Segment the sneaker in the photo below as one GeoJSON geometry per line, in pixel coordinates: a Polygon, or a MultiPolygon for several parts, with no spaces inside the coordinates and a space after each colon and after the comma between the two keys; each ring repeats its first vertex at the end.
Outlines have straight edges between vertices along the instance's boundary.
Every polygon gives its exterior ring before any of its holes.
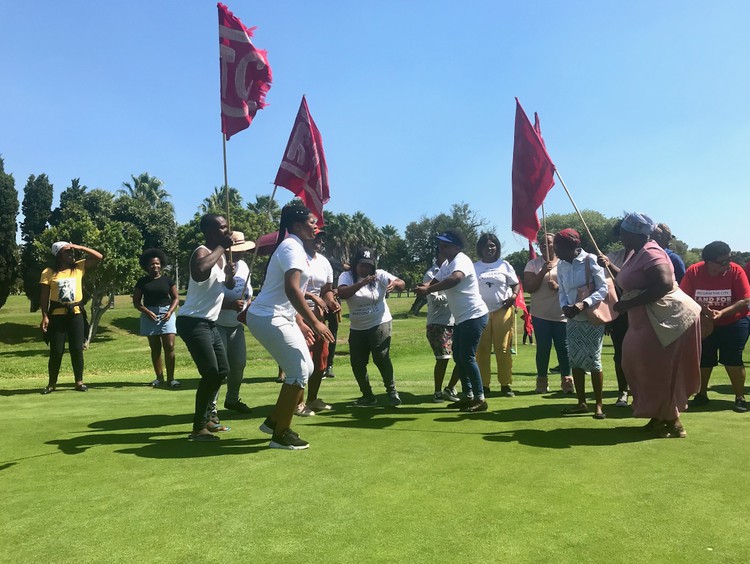
{"type": "Polygon", "coordinates": [[[324,411],[328,411],[332,410],[332,405],[328,404],[319,398],[312,401],[307,403],[307,407],[316,412],[324,411]]]}
{"type": "Polygon", "coordinates": [[[691,407],[699,407],[707,405],[710,400],[706,394],[697,393],[694,397],[690,404],[691,407]]]}
{"type": "Polygon", "coordinates": [[[573,394],[575,391],[574,383],[571,375],[565,377],[561,377],[561,391],[566,394],[573,394]]]}
{"type": "Polygon", "coordinates": [[[370,407],[378,405],[377,399],[374,395],[370,396],[363,396],[357,399],[354,405],[360,407],[370,407]]]}
{"type": "Polygon", "coordinates": [[[335,378],[335,374],[333,372],[332,367],[328,366],[330,367],[327,367],[324,373],[324,378],[335,378]]]}
{"type": "Polygon", "coordinates": [[[259,430],[264,433],[269,435],[273,435],[276,427],[276,423],[272,421],[268,418],[266,418],[263,423],[259,426],[259,430]]]}
{"type": "Polygon", "coordinates": [[[388,393],[390,406],[395,407],[396,407],[402,404],[402,401],[397,391],[396,391],[388,393]]]}
{"type": "Polygon", "coordinates": [[[224,402],[224,408],[228,410],[235,411],[239,413],[247,414],[251,413],[251,408],[239,399],[235,402],[224,402]]]}
{"type": "Polygon", "coordinates": [[[305,417],[314,416],[315,412],[303,403],[298,405],[295,409],[294,414],[301,417],[305,417]]]}
{"type": "Polygon", "coordinates": [[[503,397],[514,397],[515,395],[510,386],[501,386],[501,390],[500,395],[503,397]]]}
{"type": "Polygon", "coordinates": [[[154,379],[150,384],[150,386],[154,388],[158,388],[162,386],[164,383],[164,381],[160,379],[154,379]]]}
{"type": "Polygon", "coordinates": [[[177,389],[181,387],[181,382],[177,380],[173,380],[168,383],[170,388],[175,389],[177,389]]]}
{"type": "Polygon", "coordinates": [[[288,428],[280,435],[273,435],[269,445],[270,448],[289,450],[303,450],[309,448],[309,443],[300,438],[295,432],[288,428]]]}
{"type": "Polygon", "coordinates": [[[748,410],[747,403],[745,399],[743,398],[739,398],[739,397],[735,399],[734,411],[738,413],[746,413],[748,410]]]}
{"type": "Polygon", "coordinates": [[[481,401],[473,402],[472,404],[461,409],[461,411],[468,412],[482,412],[488,410],[488,403],[484,400],[479,400],[481,401]]]}
{"type": "Polygon", "coordinates": [[[442,392],[442,397],[447,401],[452,402],[456,402],[460,401],[460,399],[456,392],[454,388],[445,387],[442,392]]]}
{"type": "Polygon", "coordinates": [[[433,394],[433,402],[436,403],[441,403],[444,401],[443,392],[438,391],[433,394]]]}
{"type": "Polygon", "coordinates": [[[614,405],[618,407],[627,407],[628,405],[628,391],[624,391],[619,394],[619,395],[617,400],[614,405]]]}

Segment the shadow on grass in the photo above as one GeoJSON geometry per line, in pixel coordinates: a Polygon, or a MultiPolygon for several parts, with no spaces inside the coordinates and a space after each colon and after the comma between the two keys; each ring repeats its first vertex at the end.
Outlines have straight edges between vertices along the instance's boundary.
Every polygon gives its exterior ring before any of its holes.
{"type": "Polygon", "coordinates": [[[577,446],[610,446],[620,444],[638,442],[655,439],[653,435],[643,431],[638,425],[633,427],[599,428],[561,428],[549,430],[524,429],[486,434],[483,439],[492,442],[516,442],[523,445],[541,448],[558,449],[565,449],[577,446]]]}
{"type": "Polygon", "coordinates": [[[6,357],[11,358],[23,358],[44,356],[44,357],[48,356],[48,349],[46,348],[42,348],[30,350],[22,350],[8,351],[0,353],[0,358],[6,357]]]}
{"type": "Polygon", "coordinates": [[[20,344],[28,342],[42,341],[42,332],[38,325],[24,324],[7,322],[0,324],[0,343],[12,345],[20,344]]]}
{"type": "MultiPolygon", "coordinates": [[[[89,389],[87,394],[96,394],[97,390],[110,388],[115,389],[135,387],[139,387],[150,388],[150,382],[138,381],[99,381],[95,378],[89,379],[85,378],[85,382],[89,389]]],[[[179,389],[163,388],[155,389],[154,392],[174,393],[195,390],[198,384],[198,379],[192,379],[190,380],[180,380],[182,385],[179,389]]],[[[31,394],[39,394],[42,388],[17,388],[15,389],[0,389],[0,397],[31,394]]],[[[50,401],[52,401],[52,397],[60,393],[74,392],[79,393],[74,388],[74,383],[72,382],[58,382],[56,389],[50,396],[50,401]]]]}
{"type": "Polygon", "coordinates": [[[2,471],[8,469],[17,464],[16,462],[12,462],[8,463],[2,464],[0,466],[0,471],[2,471]]]}
{"type": "Polygon", "coordinates": [[[122,330],[133,334],[134,335],[139,335],[140,331],[140,317],[117,317],[109,320],[109,324],[122,330]]]}

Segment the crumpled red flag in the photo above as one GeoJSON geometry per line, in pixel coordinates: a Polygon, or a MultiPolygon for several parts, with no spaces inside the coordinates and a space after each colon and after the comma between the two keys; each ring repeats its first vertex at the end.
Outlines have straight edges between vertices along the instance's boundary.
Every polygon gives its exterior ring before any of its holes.
{"type": "Polygon", "coordinates": [[[512,230],[522,236],[530,240],[535,240],[540,224],[536,211],[542,204],[547,194],[554,184],[554,175],[555,167],[547,152],[540,132],[538,117],[535,113],[535,126],[532,125],[516,97],[516,107],[512,175],[512,230]]]}
{"type": "Polygon", "coordinates": [[[270,88],[272,79],[272,71],[268,64],[266,51],[256,49],[251,40],[255,27],[248,28],[224,5],[218,2],[221,90],[221,113],[222,131],[227,140],[236,133],[249,127],[258,110],[266,106],[265,100],[266,94],[270,88]]]}
{"type": "Polygon", "coordinates": [[[321,135],[310,113],[305,97],[303,96],[295,122],[274,183],[278,186],[282,186],[288,189],[301,199],[317,218],[319,227],[324,226],[323,205],[330,200],[328,177],[328,171],[323,148],[321,135]]]}

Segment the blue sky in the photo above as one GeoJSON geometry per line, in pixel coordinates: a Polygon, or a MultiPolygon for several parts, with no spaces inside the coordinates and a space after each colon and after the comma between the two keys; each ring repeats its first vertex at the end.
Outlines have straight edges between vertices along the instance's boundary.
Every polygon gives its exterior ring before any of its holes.
{"type": "MultiPolygon", "coordinates": [[[[257,26],[254,43],[267,51],[275,79],[264,108],[249,128],[233,137],[227,145],[229,182],[251,202],[255,195],[269,193],[303,93],[323,136],[331,183],[330,211],[352,213],[361,209],[379,225],[392,224],[402,230],[409,221],[448,210],[453,203],[465,201],[493,224],[508,253],[525,246],[510,230],[514,95],[530,115],[538,111],[548,150],[580,208],[596,209],[609,216],[636,209],[670,225],[677,236],[696,248],[719,238],[737,250],[750,250],[746,221],[750,195],[746,171],[750,122],[747,99],[750,88],[750,40],[746,30],[750,9],[748,2],[558,2],[454,1],[307,2],[234,0],[227,5],[248,26],[257,26]]],[[[117,190],[131,175],[146,171],[162,179],[173,200],[179,222],[189,220],[204,197],[223,182],[219,105],[219,71],[216,2],[200,0],[182,1],[109,0],[103,2],[28,1],[0,3],[0,151],[20,193],[29,174],[48,173],[58,195],[77,176],[89,187],[117,190]]],[[[558,183],[544,204],[547,212],[571,213],[571,205],[558,183]]],[[[292,195],[279,189],[282,204],[292,195]]]]}

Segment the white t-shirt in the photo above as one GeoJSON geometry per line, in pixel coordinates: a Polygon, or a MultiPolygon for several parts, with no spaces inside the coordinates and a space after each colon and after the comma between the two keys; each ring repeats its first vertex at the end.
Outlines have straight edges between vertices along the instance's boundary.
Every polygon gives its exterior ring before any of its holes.
{"type": "MultiPolygon", "coordinates": [[[[231,289],[224,287],[223,292],[223,299],[234,301],[242,299],[247,302],[252,295],[252,286],[248,279],[249,267],[243,260],[236,261],[236,271],[234,276],[235,286],[231,289]],[[247,287],[244,293],[244,297],[241,295],[245,286],[246,280],[248,280],[247,287]]],[[[235,327],[241,324],[237,319],[238,311],[231,309],[221,309],[219,316],[216,322],[219,325],[225,327],[235,327]]]]}
{"type": "Polygon", "coordinates": [[[464,277],[459,284],[445,291],[449,307],[457,324],[480,317],[488,313],[488,309],[479,292],[477,278],[473,263],[469,257],[460,251],[453,260],[442,265],[436,276],[437,281],[441,281],[448,277],[454,272],[459,271],[463,273],[464,277]]]}
{"type": "Polygon", "coordinates": [[[490,311],[493,312],[502,308],[503,302],[511,296],[513,292],[511,287],[518,284],[519,280],[512,266],[501,258],[497,259],[499,260],[489,263],[478,261],[473,264],[478,278],[479,290],[481,296],[490,311]]]}
{"type": "Polygon", "coordinates": [[[297,236],[290,234],[282,242],[270,258],[265,280],[260,292],[256,299],[252,302],[248,310],[249,314],[262,317],[281,316],[293,321],[295,317],[296,311],[287,297],[284,288],[284,278],[287,271],[295,269],[300,271],[300,289],[304,292],[309,276],[309,263],[302,242],[297,236]]]}
{"type": "MultiPolygon", "coordinates": [[[[223,300],[224,278],[225,258],[222,256],[212,268],[207,279],[201,282],[196,281],[190,276],[187,295],[184,303],[177,314],[181,317],[191,317],[217,321],[223,300]]],[[[196,250],[200,248],[210,249],[204,246],[199,246],[196,250]]]]}
{"type": "MultiPolygon", "coordinates": [[[[447,297],[444,292],[434,292],[427,295],[427,316],[426,325],[437,325],[454,326],[454,321],[453,316],[448,305],[447,297]]],[[[440,268],[437,264],[433,263],[423,277],[423,284],[429,284],[434,279],[440,268]]]]}
{"type": "MultiPolygon", "coordinates": [[[[307,292],[320,297],[322,289],[324,285],[333,283],[333,270],[329,260],[318,252],[314,257],[307,256],[310,266],[310,278],[308,279],[307,292]]],[[[312,308],[314,304],[311,300],[307,300],[308,305],[312,308]]]]}
{"type": "MultiPolygon", "coordinates": [[[[532,317],[557,322],[566,322],[567,318],[563,314],[561,309],[557,290],[551,290],[547,284],[551,280],[558,283],[557,269],[559,260],[555,259],[557,261],[549,272],[544,278],[539,288],[531,294],[532,317]]],[[[527,262],[524,272],[530,272],[534,274],[541,272],[542,268],[546,261],[541,255],[527,262]]]]}
{"type": "MultiPolygon", "coordinates": [[[[374,283],[362,287],[352,296],[346,299],[350,317],[350,329],[355,330],[366,330],[392,320],[391,314],[385,299],[388,284],[397,278],[386,271],[378,269],[375,273],[377,279],[374,283]]],[[[354,281],[350,270],[340,274],[338,287],[354,285],[354,281]]]]}

